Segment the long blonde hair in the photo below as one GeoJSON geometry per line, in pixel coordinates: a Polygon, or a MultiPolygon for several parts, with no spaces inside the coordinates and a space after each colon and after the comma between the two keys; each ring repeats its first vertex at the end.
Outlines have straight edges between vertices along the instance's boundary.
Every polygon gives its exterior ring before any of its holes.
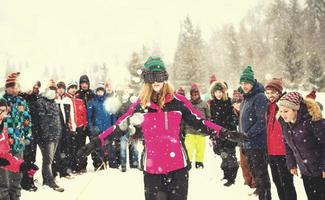
{"type": "MultiPolygon", "coordinates": [[[[151,102],[151,98],[153,94],[153,91],[152,84],[148,83],[144,83],[144,84],[140,92],[139,97],[140,98],[142,107],[148,106],[146,105],[151,102]]],[[[160,108],[163,108],[165,103],[165,96],[168,94],[172,95],[172,98],[174,98],[174,91],[173,87],[169,82],[165,82],[161,90],[161,95],[158,101],[158,104],[160,108]]]]}

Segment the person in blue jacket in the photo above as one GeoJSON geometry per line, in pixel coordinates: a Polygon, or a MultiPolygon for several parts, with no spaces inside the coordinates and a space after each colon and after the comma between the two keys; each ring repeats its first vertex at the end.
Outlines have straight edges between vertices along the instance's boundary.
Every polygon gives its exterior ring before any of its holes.
{"type": "MultiPolygon", "coordinates": [[[[115,123],[116,119],[117,118],[115,114],[109,113],[105,108],[105,101],[108,97],[105,88],[104,83],[100,83],[97,85],[96,92],[96,96],[92,100],[87,103],[88,128],[90,131],[91,138],[99,136],[97,135],[113,125],[115,123]]],[[[92,159],[95,170],[99,169],[97,168],[104,169],[106,165],[102,163],[104,162],[105,163],[104,153],[104,149],[103,148],[99,148],[91,154],[92,159]]],[[[108,144],[111,145],[113,144],[108,144]]],[[[113,162],[115,161],[110,161],[113,162]]]]}
{"type": "Polygon", "coordinates": [[[244,70],[240,78],[241,89],[243,90],[243,95],[244,99],[240,106],[240,111],[239,124],[240,132],[244,133],[247,136],[248,140],[243,142],[242,145],[243,154],[247,157],[249,167],[253,177],[255,179],[257,191],[260,200],[271,200],[270,184],[270,180],[269,175],[267,170],[266,149],[266,134],[267,126],[266,122],[267,102],[267,98],[264,93],[265,91],[264,86],[255,79],[253,70],[252,70],[251,66],[247,66],[244,70]]]}

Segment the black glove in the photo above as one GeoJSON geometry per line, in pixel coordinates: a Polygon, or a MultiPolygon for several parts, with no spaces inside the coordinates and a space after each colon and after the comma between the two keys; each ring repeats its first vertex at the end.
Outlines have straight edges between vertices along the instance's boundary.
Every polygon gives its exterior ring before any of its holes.
{"type": "Polygon", "coordinates": [[[10,164],[10,163],[7,159],[3,158],[0,158],[0,167],[4,167],[10,164]]]}
{"type": "Polygon", "coordinates": [[[246,141],[248,141],[249,138],[244,134],[240,132],[228,130],[229,129],[222,128],[219,135],[220,139],[224,140],[228,140],[233,142],[242,143],[246,141]]]}
{"type": "Polygon", "coordinates": [[[28,175],[28,177],[32,178],[38,169],[39,169],[35,164],[27,162],[23,162],[20,166],[20,171],[23,172],[23,173],[28,175]]]}
{"type": "Polygon", "coordinates": [[[92,151],[93,151],[97,148],[101,146],[101,139],[100,141],[99,137],[94,137],[91,141],[79,150],[78,149],[77,156],[79,158],[87,157],[92,151]]]}
{"type": "Polygon", "coordinates": [[[219,137],[218,139],[212,141],[213,149],[214,153],[218,155],[221,155],[221,148],[222,150],[221,145],[219,137]]]}

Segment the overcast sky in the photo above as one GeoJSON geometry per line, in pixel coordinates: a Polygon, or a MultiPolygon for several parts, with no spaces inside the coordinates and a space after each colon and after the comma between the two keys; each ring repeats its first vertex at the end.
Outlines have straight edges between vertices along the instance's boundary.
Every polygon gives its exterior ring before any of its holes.
{"type": "Polygon", "coordinates": [[[13,62],[23,63],[28,62],[33,68],[38,69],[46,65],[54,67],[63,66],[69,66],[69,70],[77,70],[81,67],[87,67],[95,63],[99,64],[106,62],[110,68],[125,65],[133,50],[140,50],[143,44],[150,47],[158,45],[166,61],[172,61],[177,42],[180,25],[187,15],[191,17],[193,23],[200,26],[204,38],[208,39],[213,30],[225,23],[238,23],[250,9],[263,0],[131,0],[12,0],[0,0],[0,61],[3,65],[7,57],[13,62]]]}

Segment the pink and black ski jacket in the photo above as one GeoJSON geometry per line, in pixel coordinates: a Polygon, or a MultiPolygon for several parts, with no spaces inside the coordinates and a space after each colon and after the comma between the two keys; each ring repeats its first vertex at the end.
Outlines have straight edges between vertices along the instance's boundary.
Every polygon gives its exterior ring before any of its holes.
{"type": "Polygon", "coordinates": [[[139,112],[144,114],[144,120],[140,127],[143,134],[144,142],[144,156],[142,160],[144,171],[151,174],[166,174],[173,171],[187,167],[189,162],[187,152],[184,143],[180,128],[182,119],[183,121],[197,130],[208,135],[215,134],[218,136],[222,127],[202,118],[201,117],[199,112],[193,108],[192,104],[184,96],[176,95],[173,99],[172,95],[166,95],[165,100],[165,105],[162,109],[156,104],[152,102],[144,108],[140,104],[140,100],[130,106],[127,112],[118,119],[115,125],[106,130],[99,135],[99,137],[103,146],[106,139],[111,139],[118,136],[120,131],[119,126],[121,124],[135,113],[139,112]]]}

